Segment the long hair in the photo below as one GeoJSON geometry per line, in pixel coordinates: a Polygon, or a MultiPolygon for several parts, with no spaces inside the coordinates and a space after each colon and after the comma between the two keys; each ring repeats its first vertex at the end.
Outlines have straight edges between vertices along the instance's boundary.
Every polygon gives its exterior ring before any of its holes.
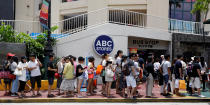
{"type": "Polygon", "coordinates": [[[115,59],[117,59],[117,58],[121,52],[122,53],[124,52],[122,50],[118,50],[116,56],[115,54],[115,59]]]}
{"type": "Polygon", "coordinates": [[[12,58],[12,62],[16,62],[18,65],[18,57],[17,56],[13,56],[12,58]]]}

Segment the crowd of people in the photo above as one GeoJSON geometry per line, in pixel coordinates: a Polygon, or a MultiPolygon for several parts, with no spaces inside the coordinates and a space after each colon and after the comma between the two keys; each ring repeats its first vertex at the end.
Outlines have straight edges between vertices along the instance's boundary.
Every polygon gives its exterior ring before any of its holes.
{"type": "MultiPolygon", "coordinates": [[[[76,95],[79,99],[88,96],[94,96],[99,91],[96,91],[97,85],[94,81],[101,76],[102,82],[101,94],[105,97],[109,98],[113,98],[111,91],[111,86],[114,81],[116,82],[116,94],[118,94],[125,98],[136,98],[140,97],[141,92],[138,92],[138,88],[142,83],[146,83],[146,98],[154,97],[153,90],[154,84],[159,85],[160,89],[160,94],[164,96],[171,96],[173,95],[182,96],[179,91],[181,85],[186,88],[187,92],[191,95],[196,95],[200,97],[205,97],[201,93],[201,84],[203,82],[202,91],[206,91],[206,86],[210,87],[208,83],[206,84],[207,79],[208,81],[208,71],[206,62],[204,61],[204,57],[197,57],[195,56],[190,59],[184,60],[183,55],[177,55],[177,58],[173,60],[173,62],[170,61],[171,59],[170,55],[161,55],[160,57],[156,57],[153,55],[149,56],[144,60],[141,55],[137,54],[129,54],[129,56],[124,55],[122,50],[118,50],[118,51],[115,57],[111,57],[107,54],[104,54],[101,61],[99,65],[95,65],[95,57],[88,57],[88,65],[85,64],[85,58],[81,56],[77,58],[71,55],[61,58],[58,62],[54,62],[54,55],[52,54],[49,55],[49,60],[47,63],[47,75],[49,84],[47,97],[51,98],[56,96],[51,92],[54,83],[55,77],[57,80],[57,88],[58,92],[56,95],[63,95],[63,97],[73,97],[76,95]],[[81,89],[84,85],[83,81],[87,81],[86,86],[86,94],[82,94],[81,89]],[[184,80],[184,86],[180,82],[184,80]]],[[[4,96],[18,96],[22,98],[26,97],[25,91],[25,87],[28,80],[30,80],[31,85],[32,97],[37,96],[41,96],[40,90],[41,86],[41,73],[40,69],[43,65],[35,55],[31,54],[28,61],[27,57],[23,56],[19,61],[18,57],[13,54],[9,53],[7,55],[7,60],[5,60],[3,66],[4,75],[5,92],[4,96]],[[37,86],[37,91],[35,94],[35,86],[37,86]]]]}

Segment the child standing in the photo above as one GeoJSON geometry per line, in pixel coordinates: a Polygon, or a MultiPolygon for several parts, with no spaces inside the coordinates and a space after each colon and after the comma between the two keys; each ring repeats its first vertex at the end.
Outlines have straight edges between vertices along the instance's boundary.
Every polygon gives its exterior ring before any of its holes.
{"type": "Polygon", "coordinates": [[[93,92],[93,85],[94,71],[94,59],[95,61],[94,57],[89,57],[88,60],[89,61],[88,68],[88,81],[87,94],[89,96],[94,95],[93,92]]]}
{"type": "Polygon", "coordinates": [[[65,60],[66,62],[63,73],[63,80],[61,84],[61,90],[63,90],[65,95],[67,95],[64,97],[73,97],[74,95],[73,96],[74,86],[74,70],[73,63],[70,58],[71,57],[66,57],[65,60]],[[71,94],[69,96],[67,93],[69,90],[71,94]]]}
{"type": "Polygon", "coordinates": [[[79,85],[77,87],[78,91],[77,89],[78,95],[78,96],[76,97],[81,98],[83,97],[80,92],[81,87],[83,80],[83,73],[85,72],[85,68],[83,62],[84,64],[84,58],[83,57],[79,57],[78,60],[79,63],[76,68],[76,75],[78,83],[77,85],[79,85]]]}

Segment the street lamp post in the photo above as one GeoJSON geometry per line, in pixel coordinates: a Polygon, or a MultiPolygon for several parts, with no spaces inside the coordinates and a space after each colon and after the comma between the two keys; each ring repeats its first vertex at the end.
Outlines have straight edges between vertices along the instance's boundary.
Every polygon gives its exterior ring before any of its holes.
{"type": "Polygon", "coordinates": [[[44,74],[45,78],[44,76],[45,80],[47,77],[47,63],[49,60],[49,56],[53,51],[52,44],[51,40],[52,42],[51,37],[51,0],[48,0],[49,5],[48,10],[48,25],[47,23],[48,28],[47,39],[47,43],[44,50],[45,52],[45,58],[44,62],[45,72],[45,76],[44,74]]]}
{"type": "Polygon", "coordinates": [[[47,39],[47,43],[45,47],[45,56],[48,56],[51,52],[52,54],[53,50],[51,40],[51,0],[48,0],[49,5],[48,12],[48,30],[47,39]]]}

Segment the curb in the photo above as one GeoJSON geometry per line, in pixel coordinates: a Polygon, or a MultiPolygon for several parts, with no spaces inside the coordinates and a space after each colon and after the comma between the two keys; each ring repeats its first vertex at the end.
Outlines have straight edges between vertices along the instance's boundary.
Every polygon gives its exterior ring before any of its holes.
{"type": "Polygon", "coordinates": [[[81,98],[77,99],[71,98],[35,98],[37,99],[32,98],[29,98],[25,99],[0,99],[0,103],[54,103],[69,102],[76,103],[80,102],[85,103],[91,103],[89,102],[94,103],[130,103],[147,102],[183,102],[181,103],[186,102],[193,102],[191,103],[196,102],[196,103],[200,102],[202,103],[205,102],[210,102],[210,98],[201,98],[193,99],[194,98],[189,99],[177,98],[173,99],[161,98],[154,99],[156,98],[148,98],[132,99],[104,99],[88,98],[81,98]]]}

